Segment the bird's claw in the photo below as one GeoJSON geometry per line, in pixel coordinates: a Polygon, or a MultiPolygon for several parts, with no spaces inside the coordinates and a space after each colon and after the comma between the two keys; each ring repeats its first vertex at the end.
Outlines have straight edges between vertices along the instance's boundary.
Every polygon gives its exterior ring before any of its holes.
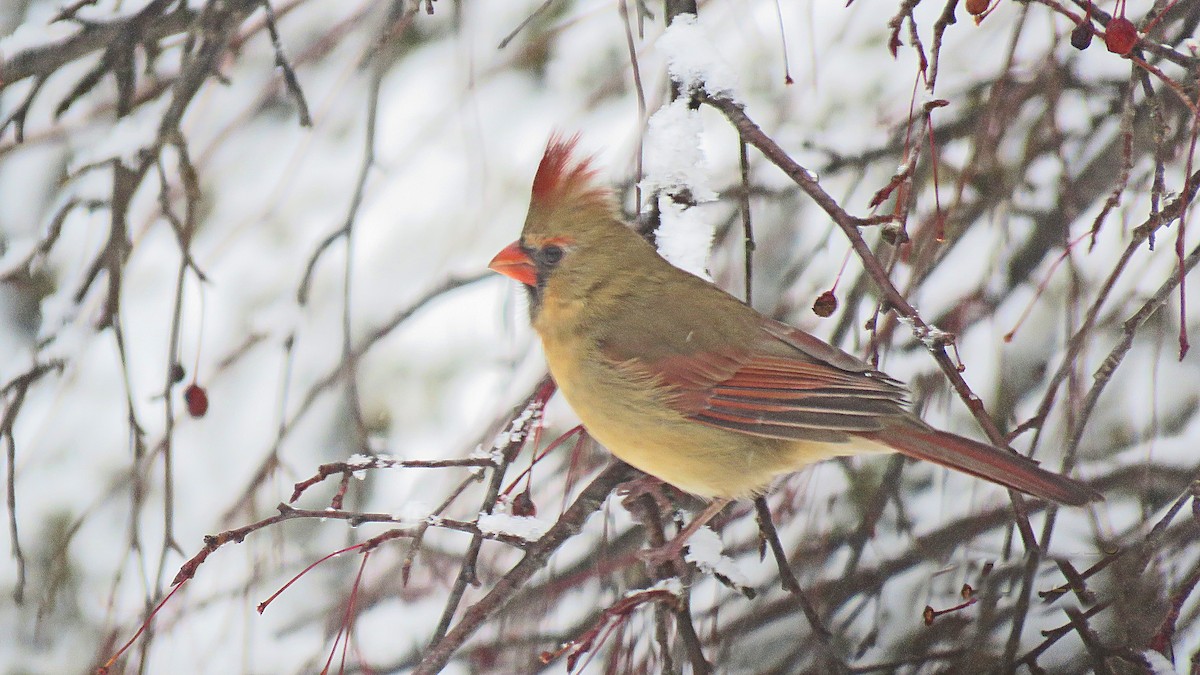
{"type": "Polygon", "coordinates": [[[639,478],[623,483],[618,489],[624,505],[631,510],[634,502],[643,496],[649,496],[663,513],[669,513],[674,509],[664,491],[669,486],[661,480],[649,475],[644,475],[639,478]]]}
{"type": "Polygon", "coordinates": [[[686,542],[677,538],[658,547],[639,550],[637,554],[638,558],[651,567],[661,567],[671,564],[676,564],[681,570],[686,564],[683,555],[683,550],[686,546],[686,542]]]}

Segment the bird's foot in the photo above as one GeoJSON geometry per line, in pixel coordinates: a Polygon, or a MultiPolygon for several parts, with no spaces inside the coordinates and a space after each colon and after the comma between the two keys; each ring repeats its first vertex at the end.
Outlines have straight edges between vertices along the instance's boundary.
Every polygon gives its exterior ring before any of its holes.
{"type": "Polygon", "coordinates": [[[683,550],[686,546],[686,540],[680,537],[676,537],[663,545],[638,551],[637,556],[650,568],[660,568],[672,565],[677,571],[682,571],[686,566],[686,562],[683,557],[683,550]]]}
{"type": "Polygon", "coordinates": [[[632,511],[636,509],[634,502],[644,496],[648,497],[653,500],[660,513],[670,514],[674,508],[665,492],[669,486],[660,479],[649,475],[644,475],[638,478],[623,484],[618,488],[618,493],[626,509],[632,511]]]}
{"type": "Polygon", "coordinates": [[[714,517],[730,503],[730,499],[717,499],[712,502],[671,540],[661,546],[639,552],[639,557],[652,566],[660,566],[670,563],[675,564],[677,570],[683,570],[686,566],[681,554],[691,536],[714,517]]]}

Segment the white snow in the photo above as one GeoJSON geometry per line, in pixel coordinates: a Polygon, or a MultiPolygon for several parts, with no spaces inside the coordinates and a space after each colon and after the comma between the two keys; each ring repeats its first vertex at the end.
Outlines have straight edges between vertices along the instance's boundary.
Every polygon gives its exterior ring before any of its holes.
{"type": "Polygon", "coordinates": [[[552,524],[534,517],[513,515],[504,513],[482,513],[478,515],[477,524],[481,532],[494,535],[511,535],[529,541],[536,541],[548,531],[552,524]]]}
{"type": "Polygon", "coordinates": [[[352,470],[352,476],[358,480],[365,480],[368,472],[366,470],[367,467],[373,466],[374,460],[368,456],[356,453],[352,455],[346,460],[349,465],[357,465],[365,468],[357,470],[352,470]]]}
{"type": "Polygon", "coordinates": [[[685,560],[696,564],[701,570],[719,575],[725,578],[735,585],[740,587],[749,586],[747,578],[732,559],[723,555],[723,546],[718,534],[710,528],[702,527],[694,533],[687,543],[688,551],[685,556],[685,560]]]}
{"type": "Polygon", "coordinates": [[[543,413],[543,404],[536,402],[529,406],[514,418],[507,429],[498,433],[494,439],[490,453],[494,460],[498,458],[497,452],[512,443],[522,440],[527,434],[529,430],[527,427],[531,421],[539,420],[543,413]]]}
{"type": "Polygon", "coordinates": [[[689,200],[696,204],[713,201],[718,196],[710,186],[705,155],[701,145],[703,130],[699,113],[690,109],[685,99],[681,98],[660,108],[649,120],[644,143],[644,176],[640,184],[645,200],[656,200],[660,213],[661,223],[656,235],[658,250],[666,259],[682,269],[708,279],[707,264],[714,234],[714,227],[702,219],[697,209],[680,203],[676,199],[689,200]]]}
{"type": "Polygon", "coordinates": [[[664,195],[659,197],[661,223],[657,233],[657,246],[660,253],[674,265],[697,276],[710,280],[707,265],[714,234],[712,226],[695,217],[695,209],[687,207],[664,195]]]}
{"type": "Polygon", "coordinates": [[[30,49],[60,42],[78,32],[78,27],[73,24],[65,22],[48,23],[49,16],[35,18],[31,16],[30,20],[18,25],[12,33],[6,36],[0,37],[0,64],[5,60],[11,60],[13,56],[30,49]]]}
{"type": "Polygon", "coordinates": [[[415,523],[426,521],[430,518],[430,514],[433,510],[433,506],[428,502],[418,499],[410,499],[402,502],[399,509],[392,514],[402,523],[415,523]]]}
{"type": "Polygon", "coordinates": [[[727,63],[723,60],[715,46],[716,42],[694,14],[679,14],[659,38],[655,46],[666,55],[668,72],[672,80],[680,84],[684,91],[702,89],[712,96],[736,100],[737,76],[727,63]]]}
{"type": "MultiPolygon", "coordinates": [[[[84,167],[117,158],[130,168],[139,164],[139,152],[154,146],[158,133],[157,122],[171,103],[170,96],[161,96],[135,108],[131,113],[117,121],[113,126],[79,134],[78,139],[82,140],[76,147],[68,172],[75,173],[84,167]]],[[[64,119],[76,118],[87,114],[87,104],[78,101],[62,115],[64,119]]]]}
{"type": "MultiPolygon", "coordinates": [[[[870,3],[781,3],[796,85],[785,87],[775,4],[714,0],[656,35],[654,20],[635,42],[651,118],[639,118],[625,38],[612,3],[576,3],[559,17],[529,25],[505,51],[494,45],[542,1],[531,0],[441,6],[415,17],[382,87],[376,155],[356,225],[352,263],[351,330],[354,345],[447,276],[477,272],[520,231],[536,157],[552,129],[584,130],[583,147],[602,148],[595,166],[616,185],[634,178],[636,139],[644,135],[643,203],[625,206],[661,209],[658,245],[673,264],[740,289],[740,248],[725,245],[710,259],[714,227],[736,217],[736,199],[712,200],[739,181],[736,133],[717,112],[663,102],[668,76],[690,88],[744,102],[750,115],[854,214],[903,166],[900,152],[853,174],[824,168],[830,155],[851,158],[884,146],[909,111],[915,55],[886,56],[886,19],[870,3]]],[[[309,303],[298,306],[295,292],[315,246],[344,222],[362,157],[367,79],[361,56],[374,45],[378,2],[276,2],[283,45],[292,57],[317,125],[300,130],[264,33],[253,34],[200,90],[182,125],[204,191],[191,253],[211,281],[186,280],[179,320],[182,364],[208,389],[212,405],[204,419],[189,418],[174,394],[174,539],[190,556],[209,535],[265,516],[317,467],[359,451],[344,377],[316,390],[341,360],[345,246],[339,241],[315,264],[309,303]],[[279,468],[266,481],[251,482],[268,458],[279,468]]],[[[105,166],[64,183],[66,170],[116,155],[128,161],[154,138],[165,95],[118,123],[111,112],[115,86],[108,75],[56,122],[53,107],[96,62],[98,53],[51,76],[28,116],[24,146],[0,135],[0,266],[17,263],[67,199],[97,200],[97,208],[72,210],[52,252],[37,259],[35,284],[0,287],[0,381],[57,358],[67,365],[30,388],[15,425],[17,520],[28,560],[48,561],[66,523],[80,524],[62,561],[73,577],[37,632],[37,602],[0,604],[0,628],[14,637],[0,654],[2,672],[70,672],[112,634],[127,638],[141,621],[147,584],[159,565],[164,494],[160,454],[146,461],[141,501],[130,499],[132,406],[148,449],[163,443],[167,419],[161,394],[173,322],[179,243],[158,211],[156,175],[138,191],[129,209],[130,252],[121,289],[122,361],[112,330],[97,330],[109,280],[103,272],[80,303],[73,297],[108,238],[112,176],[105,166]],[[143,547],[127,546],[132,527],[143,547]]],[[[545,372],[518,288],[498,278],[441,297],[370,348],[358,365],[358,392],[372,448],[384,437],[394,459],[359,457],[346,505],[421,523],[465,479],[493,468],[401,469],[395,459],[490,458],[543,423],[549,440],[579,422],[560,396],[504,425],[504,418],[545,372]]],[[[245,600],[361,534],[331,519],[264,531],[213,554],[165,611],[145,669],[150,672],[314,672],[308,657],[323,650],[330,602],[344,596],[354,574],[310,575],[263,618],[245,600]]],[[[1124,465],[1194,466],[1197,423],[1151,439],[1145,423],[1188,415],[1190,389],[1171,385],[1200,379],[1195,353],[1181,364],[1168,357],[1179,319],[1177,304],[1148,324],[1095,412],[1078,473],[1093,478],[1124,465]]],[[[970,380],[989,408],[1005,380],[1038,382],[1016,372],[1059,363],[1071,274],[1089,291],[1124,247],[1141,205],[1126,199],[1090,254],[1080,250],[1056,275],[1014,343],[999,345],[1048,269],[1046,264],[996,314],[957,335],[970,380]]],[[[789,179],[750,149],[756,235],[756,304],[781,311],[830,287],[845,243],[789,179]]],[[[1045,169],[984,227],[966,232],[910,300],[928,317],[940,317],[976,287],[988,296],[1005,285],[1005,264],[1038,226],[1029,219],[1059,187],[1057,173],[1045,169]]],[[[452,571],[417,557],[414,589],[363,609],[354,637],[367,665],[395,663],[428,638],[452,571]]],[[[980,27],[956,25],[946,32],[937,93],[958,105],[980,72],[1005,72],[1012,15],[1003,5],[980,27]]],[[[795,495],[796,513],[779,524],[785,542],[854,529],[840,468],[831,462],[809,474],[827,477],[795,495]]],[[[1173,225],[1153,253],[1141,249],[1102,313],[1103,331],[1079,372],[1094,372],[1132,302],[1139,302],[1173,271],[1173,225]]],[[[1130,491],[1116,491],[1092,513],[1063,508],[1053,549],[1091,555],[1095,520],[1114,535],[1144,533],[1145,520],[1130,491]]],[[[529,539],[541,536],[565,495],[572,443],[537,464],[532,485],[545,520],[501,514],[479,517],[479,528],[529,539]]],[[[1079,78],[1127,78],[1126,60],[1066,51],[1051,31],[1025,31],[1013,56],[1013,78],[1032,82],[1047,49],[1070,60],[1079,78]]],[[[0,59],[62,41],[79,27],[47,22],[67,2],[32,0],[22,18],[0,9],[0,59]]],[[[923,566],[889,580],[876,606],[841,625],[850,644],[923,599],[944,579],[923,566]]],[[[751,553],[729,559],[715,533],[702,529],[689,543],[689,560],[723,576],[774,588],[775,566],[751,553]]],[[[978,505],[968,497],[980,482],[963,476],[917,499],[907,514],[919,535],[978,505]]],[[[1069,141],[1062,152],[1083,167],[1100,147],[1079,140],[1108,102],[1067,90],[1054,115],[1069,141]]],[[[637,526],[619,506],[592,520],[551,561],[548,570],[562,570],[592,555],[599,540],[637,526]]],[[[706,576],[690,591],[696,613],[712,611],[718,629],[737,619],[743,599],[706,576]]],[[[862,555],[865,568],[912,543],[890,507],[862,555]]],[[[936,369],[924,351],[880,348],[886,372],[908,380],[936,369]]],[[[970,433],[974,423],[957,398],[933,396],[923,413],[931,424],[970,433]]],[[[571,626],[610,597],[610,578],[571,589],[571,626]]],[[[944,207],[953,200],[953,177],[972,152],[968,142],[941,147],[944,207]]],[[[101,0],[80,14],[102,22],[136,12],[149,0],[101,0]]],[[[972,538],[951,563],[1003,551],[1002,533],[972,538]]],[[[731,552],[757,537],[752,518],[740,518],[722,531],[731,552]]],[[[472,483],[444,518],[476,519],[481,485],[472,483]]],[[[397,541],[373,556],[363,581],[378,590],[376,574],[405,549],[397,541]]],[[[463,533],[429,530],[428,551],[461,552],[463,533]]],[[[1066,421],[1050,419],[1040,454],[1053,463],[1066,421]]],[[[305,492],[303,508],[326,509],[338,478],[305,492]]],[[[33,83],[29,79],[0,92],[0,118],[8,115],[33,83]]],[[[813,581],[837,574],[843,561],[813,557],[804,564],[813,581]]],[[[493,546],[481,558],[481,570],[501,570],[512,547],[493,546]]],[[[1063,618],[1033,614],[1021,648],[1063,618]]],[[[157,63],[166,77],[178,66],[181,38],[174,37],[157,63]]],[[[1193,621],[1177,634],[1178,653],[1194,653],[1200,634],[1193,621]]],[[[1040,390],[1012,403],[1017,421],[1035,412],[1040,390]]],[[[0,592],[14,589],[16,564],[0,560],[0,592]]],[[[35,569],[26,598],[46,595],[46,576],[35,569]]],[[[912,228],[931,210],[922,191],[914,205],[912,228]]],[[[912,269],[903,259],[894,270],[897,286],[906,289],[912,269]]],[[[1016,127],[1045,112],[1032,105],[1004,127],[1016,127]]],[[[1095,212],[1061,224],[1077,237],[1095,212]]],[[[940,8],[923,2],[915,12],[923,27],[940,8]]],[[[886,658],[888,633],[862,659],[886,658]]],[[[1168,164],[1168,190],[1180,190],[1179,166],[1168,164]]],[[[874,308],[868,300],[845,310],[864,320],[874,308]]],[[[585,443],[584,464],[603,460],[602,450],[585,443]]],[[[842,347],[860,349],[861,331],[852,330],[842,347]]],[[[139,86],[151,84],[138,49],[139,86]]],[[[996,149],[1005,158],[1023,147],[1007,142],[996,149]]],[[[168,552],[168,578],[184,558],[168,552]]],[[[827,338],[828,323],[801,326],[827,338]]],[[[680,593],[675,579],[655,586],[680,593]]]]}
{"type": "Polygon", "coordinates": [[[704,129],[698,112],[690,109],[686,99],[680,98],[664,106],[654,113],[648,121],[644,141],[643,178],[640,185],[646,198],[659,192],[679,192],[688,189],[697,203],[715,200],[717,195],[710,185],[707,163],[702,144],[704,129]]]}
{"type": "Polygon", "coordinates": [[[659,580],[650,586],[643,589],[632,589],[624,595],[628,597],[647,591],[652,591],[663,590],[671,593],[675,595],[680,595],[683,591],[683,587],[682,583],[678,577],[672,576],[659,580]]]}
{"type": "Polygon", "coordinates": [[[1173,663],[1160,653],[1150,649],[1142,650],[1141,654],[1150,665],[1151,670],[1149,671],[1151,675],[1174,675],[1178,672],[1175,668],[1173,663]]]}
{"type": "Polygon", "coordinates": [[[22,266],[34,253],[40,241],[37,237],[27,236],[12,237],[6,243],[7,248],[0,257],[0,277],[9,276],[22,266]]]}
{"type": "Polygon", "coordinates": [[[933,325],[928,324],[918,330],[914,328],[914,333],[928,349],[932,350],[946,345],[952,335],[940,329],[933,325]]]}

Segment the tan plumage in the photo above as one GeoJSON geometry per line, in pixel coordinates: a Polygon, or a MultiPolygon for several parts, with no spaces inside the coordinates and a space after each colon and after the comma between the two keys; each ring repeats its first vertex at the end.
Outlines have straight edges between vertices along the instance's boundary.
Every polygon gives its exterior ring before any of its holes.
{"type": "Polygon", "coordinates": [[[596,184],[586,161],[572,160],[573,141],[551,140],[534,181],[530,208],[520,240],[497,255],[490,267],[527,285],[533,325],[542,340],[551,374],[591,435],[622,460],[683,490],[707,497],[738,498],[762,493],[776,477],[832,456],[891,451],[929,460],[1039,497],[1079,505],[1099,497],[1087,485],[1047,471],[1020,455],[929,427],[905,408],[907,391],[902,384],[809,334],[763,316],[712,284],[671,265],[620,219],[611,193],[596,184]]]}

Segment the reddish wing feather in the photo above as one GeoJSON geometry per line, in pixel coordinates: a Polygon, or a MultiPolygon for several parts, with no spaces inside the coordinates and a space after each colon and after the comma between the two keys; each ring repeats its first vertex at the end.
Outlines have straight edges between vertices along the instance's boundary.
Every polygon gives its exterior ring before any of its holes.
{"type": "Polygon", "coordinates": [[[705,424],[762,436],[803,440],[842,440],[841,433],[879,431],[885,418],[905,416],[904,404],[906,392],[902,385],[845,353],[795,329],[764,319],[763,341],[754,348],[719,352],[707,351],[666,357],[650,362],[637,359],[617,359],[623,368],[655,379],[673,391],[667,402],[685,415],[705,424]]]}
{"type": "Polygon", "coordinates": [[[800,439],[813,438],[813,431],[851,432],[876,430],[881,427],[880,417],[903,415],[904,391],[886,379],[871,377],[864,371],[848,371],[810,361],[810,356],[796,349],[794,359],[750,354],[746,363],[731,376],[709,387],[703,408],[694,415],[697,421],[765,436],[800,439]]]}
{"type": "Polygon", "coordinates": [[[904,410],[906,391],[903,385],[850,356],[798,330],[765,319],[767,332],[780,342],[766,341],[757,350],[718,355],[703,353],[668,358],[659,372],[660,379],[677,390],[672,403],[694,420],[707,425],[765,437],[811,441],[844,442],[856,436],[890,446],[911,457],[927,460],[1047,499],[1079,505],[1098,498],[1097,493],[1082,483],[1048,472],[1026,457],[969,439],[929,428],[904,410]]]}

